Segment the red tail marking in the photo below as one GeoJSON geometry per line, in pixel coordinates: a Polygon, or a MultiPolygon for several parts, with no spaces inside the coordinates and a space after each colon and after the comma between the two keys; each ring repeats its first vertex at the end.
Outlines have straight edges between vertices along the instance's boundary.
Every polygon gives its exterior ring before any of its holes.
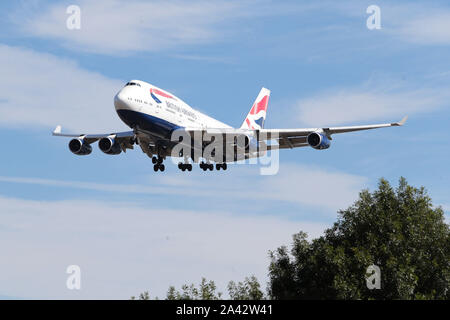
{"type": "MultiPolygon", "coordinates": [[[[269,97],[267,95],[263,97],[260,102],[257,103],[256,113],[252,113],[252,114],[256,114],[260,112],[262,110],[266,111],[268,103],[268,99],[269,97]]],[[[252,112],[254,108],[253,106],[252,110],[252,112]]]]}

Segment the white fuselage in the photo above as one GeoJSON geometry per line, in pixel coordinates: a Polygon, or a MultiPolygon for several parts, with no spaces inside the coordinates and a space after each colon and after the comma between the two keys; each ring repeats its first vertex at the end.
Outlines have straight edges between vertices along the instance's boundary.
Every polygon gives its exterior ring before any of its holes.
{"type": "Polygon", "coordinates": [[[192,108],[182,100],[170,93],[157,87],[143,81],[136,80],[132,80],[125,85],[114,97],[114,102],[115,108],[120,117],[126,124],[132,128],[137,126],[142,129],[152,132],[153,130],[158,135],[164,135],[172,130],[182,127],[187,128],[231,128],[231,127],[192,108]]]}

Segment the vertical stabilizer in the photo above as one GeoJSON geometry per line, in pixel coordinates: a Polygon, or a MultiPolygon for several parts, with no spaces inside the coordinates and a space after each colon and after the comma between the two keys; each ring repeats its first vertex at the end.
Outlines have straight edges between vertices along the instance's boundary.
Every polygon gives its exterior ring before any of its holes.
{"type": "Polygon", "coordinates": [[[262,88],[253,105],[250,111],[241,126],[242,129],[248,129],[252,130],[259,129],[263,129],[266,116],[267,109],[270,95],[270,90],[266,89],[267,88],[262,88]]]}

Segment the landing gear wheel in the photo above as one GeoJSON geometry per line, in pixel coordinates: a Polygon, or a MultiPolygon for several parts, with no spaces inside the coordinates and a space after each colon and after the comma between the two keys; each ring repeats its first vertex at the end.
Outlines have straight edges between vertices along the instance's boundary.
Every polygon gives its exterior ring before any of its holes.
{"type": "Polygon", "coordinates": [[[154,163],[154,167],[153,167],[155,172],[157,172],[159,169],[162,173],[165,169],[165,165],[163,163],[163,158],[162,158],[158,156],[158,158],[154,157],[152,157],[152,162],[154,163]]]}
{"type": "Polygon", "coordinates": [[[227,163],[223,163],[222,165],[222,169],[225,170],[227,170],[227,163]]]}
{"type": "Polygon", "coordinates": [[[185,162],[187,163],[184,163],[180,162],[179,164],[178,162],[178,167],[181,171],[185,172],[183,171],[189,170],[187,171],[192,171],[192,164],[185,162]]]}
{"type": "Polygon", "coordinates": [[[217,163],[216,166],[216,170],[221,170],[219,169],[223,166],[221,164],[217,163]]]}
{"type": "Polygon", "coordinates": [[[199,166],[200,166],[201,169],[203,169],[203,171],[210,170],[211,172],[214,168],[214,165],[208,162],[206,163],[202,161],[199,166]]]}

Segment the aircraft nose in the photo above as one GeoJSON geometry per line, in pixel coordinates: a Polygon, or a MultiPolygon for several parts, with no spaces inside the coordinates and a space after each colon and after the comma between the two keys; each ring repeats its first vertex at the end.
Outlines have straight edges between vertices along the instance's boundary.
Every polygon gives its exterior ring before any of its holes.
{"type": "Polygon", "coordinates": [[[123,92],[123,90],[121,90],[115,95],[114,100],[114,105],[116,109],[116,110],[125,109],[127,108],[126,98],[123,92]]]}

